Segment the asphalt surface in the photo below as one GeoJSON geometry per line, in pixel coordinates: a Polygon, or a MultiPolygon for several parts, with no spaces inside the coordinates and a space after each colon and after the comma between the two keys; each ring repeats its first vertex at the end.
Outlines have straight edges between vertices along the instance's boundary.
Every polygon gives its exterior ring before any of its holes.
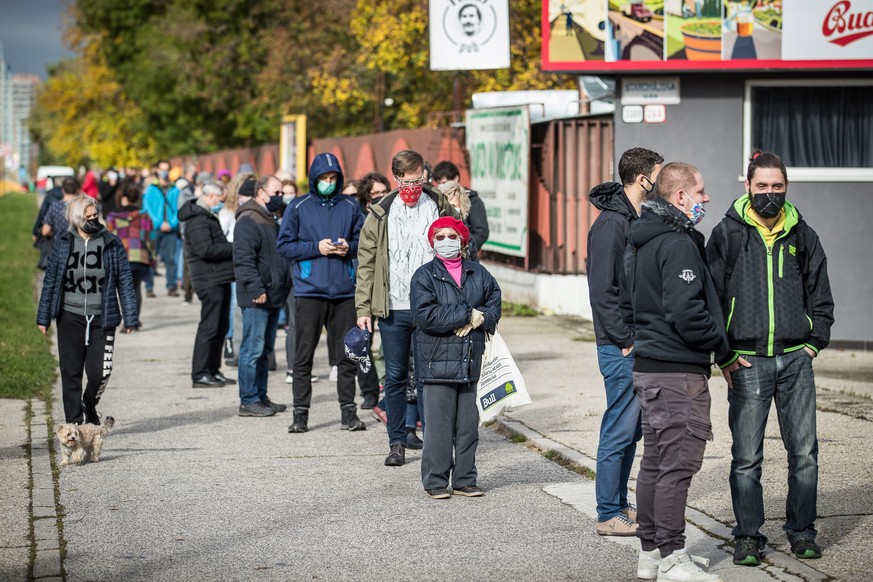
{"type": "MultiPolygon", "coordinates": [[[[0,516],[0,580],[52,579],[89,580],[636,580],[637,540],[599,537],[595,532],[594,482],[554,461],[563,459],[593,470],[601,412],[605,401],[590,330],[585,322],[550,317],[505,318],[499,327],[525,376],[534,403],[503,416],[496,427],[482,428],[477,463],[485,497],[432,500],[424,495],[420,480],[420,451],[409,451],[403,468],[384,467],[387,443],[384,427],[361,410],[367,431],[350,433],[339,429],[340,413],[323,346],[318,353],[309,434],[287,434],[290,412],[263,419],[237,417],[238,388],[192,389],[189,363],[200,309],[159,293],[159,298],[144,300],[143,331],[116,339],[115,371],[98,410],[117,419],[100,462],[62,468],[54,477],[49,423],[64,420],[58,396],[47,412],[42,402],[0,401],[0,516]]],[[[733,567],[729,543],[732,517],[727,479],[730,457],[724,381],[712,379],[714,440],[708,447],[703,469],[692,484],[687,510],[689,550],[712,560],[711,570],[729,580],[855,580],[873,569],[873,522],[867,501],[872,379],[866,375],[873,353],[823,351],[815,369],[863,371],[819,379],[820,488],[817,526],[825,557],[802,563],[789,557],[783,533],[786,462],[773,412],[765,446],[764,488],[770,544],[764,567],[733,567]]],[[[270,374],[270,397],[277,402],[290,402],[290,387],[284,383],[284,352],[279,353],[279,370],[270,374]]]]}

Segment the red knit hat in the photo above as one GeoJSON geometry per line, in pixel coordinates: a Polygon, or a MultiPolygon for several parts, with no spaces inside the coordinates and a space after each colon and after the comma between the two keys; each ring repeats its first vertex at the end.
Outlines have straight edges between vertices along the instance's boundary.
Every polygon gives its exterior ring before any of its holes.
{"type": "Polygon", "coordinates": [[[438,219],[431,224],[428,231],[428,239],[432,247],[434,243],[434,236],[437,231],[443,228],[449,228],[455,230],[461,238],[462,246],[466,246],[469,244],[470,236],[469,230],[463,222],[450,216],[445,216],[438,219]]]}

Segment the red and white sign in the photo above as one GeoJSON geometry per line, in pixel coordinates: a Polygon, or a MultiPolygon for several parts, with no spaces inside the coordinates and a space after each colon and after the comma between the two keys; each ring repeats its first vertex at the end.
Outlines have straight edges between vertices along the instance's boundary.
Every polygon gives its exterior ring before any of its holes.
{"type": "Polygon", "coordinates": [[[666,105],[646,105],[644,108],[644,121],[647,123],[662,123],[666,121],[666,105]]]}
{"type": "Polygon", "coordinates": [[[873,0],[829,0],[804,3],[801,10],[799,6],[784,10],[782,47],[784,60],[863,59],[873,59],[873,0]]]}

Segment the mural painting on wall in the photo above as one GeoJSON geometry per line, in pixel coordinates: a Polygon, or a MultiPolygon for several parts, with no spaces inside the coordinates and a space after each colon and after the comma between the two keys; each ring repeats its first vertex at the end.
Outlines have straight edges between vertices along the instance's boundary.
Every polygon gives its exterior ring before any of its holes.
{"type": "Polygon", "coordinates": [[[723,54],[725,59],[782,59],[782,0],[759,0],[751,2],[743,2],[726,0],[725,5],[725,17],[723,24],[724,49],[723,54]]]}
{"type": "Polygon", "coordinates": [[[604,61],[606,57],[605,6],[602,2],[591,3],[584,0],[548,0],[548,29],[543,41],[548,43],[553,60],[562,61],[604,61]]]}
{"type": "Polygon", "coordinates": [[[607,24],[607,36],[610,49],[611,61],[662,61],[664,53],[664,0],[610,0],[608,4],[609,10],[609,18],[607,24]]]}
{"type": "Polygon", "coordinates": [[[666,29],[666,58],[670,60],[711,61],[722,61],[722,0],[667,0],[664,6],[666,29]]]}

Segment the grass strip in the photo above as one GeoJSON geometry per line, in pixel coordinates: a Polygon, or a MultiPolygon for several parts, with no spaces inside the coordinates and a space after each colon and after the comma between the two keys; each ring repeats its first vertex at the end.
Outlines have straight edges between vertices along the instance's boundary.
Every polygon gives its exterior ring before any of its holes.
{"type": "Polygon", "coordinates": [[[37,397],[48,402],[56,374],[57,365],[50,351],[51,340],[39,333],[35,323],[37,298],[35,294],[34,279],[39,253],[32,245],[31,229],[37,212],[37,207],[33,194],[17,193],[0,194],[0,355],[0,398],[27,399],[37,397]]]}

